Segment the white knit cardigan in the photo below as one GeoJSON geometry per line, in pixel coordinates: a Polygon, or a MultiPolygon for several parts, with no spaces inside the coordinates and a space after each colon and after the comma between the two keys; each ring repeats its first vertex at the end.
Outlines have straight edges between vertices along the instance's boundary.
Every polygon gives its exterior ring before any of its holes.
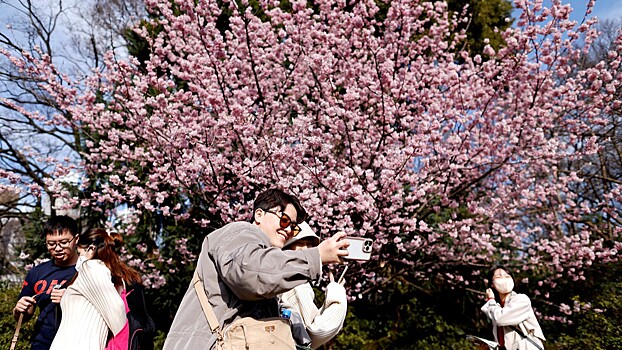
{"type": "Polygon", "coordinates": [[[327,286],[325,302],[319,310],[314,302],[315,293],[309,283],[302,284],[287,292],[281,295],[281,299],[283,306],[299,313],[302,317],[303,321],[312,340],[311,347],[315,349],[326,343],[335,336],[342,328],[347,312],[347,298],[345,289],[340,283],[332,282],[327,286]]]}
{"type": "Polygon", "coordinates": [[[50,350],[101,350],[105,349],[109,329],[116,335],[125,325],[127,321],[124,303],[111,280],[111,273],[101,260],[93,259],[83,263],[73,284],[68,287],[61,300],[62,317],[60,326],[51,346],[50,350]]]}

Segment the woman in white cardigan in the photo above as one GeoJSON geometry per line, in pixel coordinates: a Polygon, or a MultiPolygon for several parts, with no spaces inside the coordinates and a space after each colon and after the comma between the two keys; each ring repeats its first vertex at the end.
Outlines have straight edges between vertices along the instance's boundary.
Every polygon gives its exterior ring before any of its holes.
{"type": "MultiPolygon", "coordinates": [[[[334,281],[332,274],[329,274],[330,282],[327,286],[325,300],[324,304],[318,309],[314,302],[315,292],[309,283],[302,284],[287,292],[281,295],[281,299],[282,307],[286,308],[298,313],[302,318],[304,324],[311,341],[310,347],[315,349],[324,344],[337,335],[342,328],[347,312],[347,298],[346,291],[344,287],[345,281],[338,283],[334,281]]],[[[284,246],[283,250],[299,250],[317,246],[321,240],[306,222],[299,224],[301,230],[298,235],[289,239],[284,246]]]]}
{"type": "Polygon", "coordinates": [[[510,271],[504,267],[495,267],[490,272],[488,277],[489,287],[486,291],[487,300],[481,309],[492,322],[494,338],[499,344],[499,350],[544,350],[543,342],[545,338],[532,308],[530,299],[527,295],[514,292],[514,280],[510,271]]]}
{"type": "Polygon", "coordinates": [[[126,282],[140,281],[140,275],[121,261],[115,251],[115,246],[120,246],[121,238],[116,234],[110,235],[103,229],[93,229],[78,237],[77,249],[80,256],[75,268],[78,272],[63,295],[60,303],[62,311],[62,318],[60,326],[51,346],[50,350],[102,350],[106,348],[110,332],[115,336],[127,329],[126,307],[120,295],[126,282]]]}

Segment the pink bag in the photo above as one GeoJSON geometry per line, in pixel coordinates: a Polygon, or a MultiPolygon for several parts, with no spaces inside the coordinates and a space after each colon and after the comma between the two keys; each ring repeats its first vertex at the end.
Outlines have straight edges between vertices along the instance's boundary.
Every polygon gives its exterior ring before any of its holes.
{"type": "MultiPolygon", "coordinates": [[[[129,323],[126,321],[124,328],[117,334],[112,337],[109,341],[105,349],[108,350],[128,350],[129,344],[129,323]]],[[[126,297],[127,295],[125,287],[120,294],[125,306],[126,314],[129,312],[129,309],[126,297]]]]}

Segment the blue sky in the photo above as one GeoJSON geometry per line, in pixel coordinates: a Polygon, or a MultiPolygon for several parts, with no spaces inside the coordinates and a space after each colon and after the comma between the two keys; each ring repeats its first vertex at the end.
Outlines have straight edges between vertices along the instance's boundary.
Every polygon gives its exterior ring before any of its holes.
{"type": "MultiPolygon", "coordinates": [[[[622,19],[622,0],[596,0],[596,2],[592,16],[595,16],[601,19],[622,19]]],[[[565,3],[566,1],[570,3],[574,10],[573,13],[573,18],[578,20],[583,17],[588,0],[561,0],[565,3]]]]}
{"type": "MultiPolygon", "coordinates": [[[[622,20],[622,0],[596,0],[593,10],[589,17],[597,17],[602,20],[608,19],[615,20],[622,20]]],[[[570,18],[577,21],[582,21],[589,0],[561,0],[562,4],[569,4],[574,8],[570,18]]],[[[544,6],[550,8],[551,0],[544,0],[544,6]]],[[[513,13],[514,18],[518,17],[518,13],[513,13]]]]}

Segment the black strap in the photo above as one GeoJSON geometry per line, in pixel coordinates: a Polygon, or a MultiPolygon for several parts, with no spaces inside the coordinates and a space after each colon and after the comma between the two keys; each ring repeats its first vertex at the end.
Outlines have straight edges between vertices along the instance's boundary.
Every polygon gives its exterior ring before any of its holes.
{"type": "Polygon", "coordinates": [[[513,330],[517,332],[522,338],[526,339],[531,343],[539,350],[544,350],[543,348],[532,339],[526,336],[518,327],[514,326],[510,326],[513,330]]]}

